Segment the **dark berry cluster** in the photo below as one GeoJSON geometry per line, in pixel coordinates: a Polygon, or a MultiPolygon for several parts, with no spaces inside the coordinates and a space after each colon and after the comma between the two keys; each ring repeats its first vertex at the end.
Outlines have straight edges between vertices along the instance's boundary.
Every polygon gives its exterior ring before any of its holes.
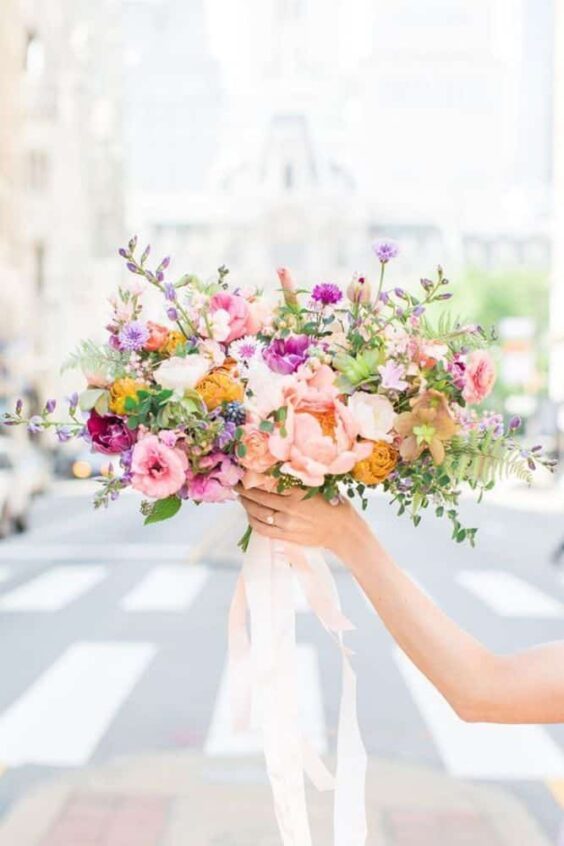
{"type": "Polygon", "coordinates": [[[225,420],[233,423],[238,426],[243,425],[246,421],[246,412],[242,404],[238,402],[230,402],[224,404],[222,410],[222,415],[225,420]]]}

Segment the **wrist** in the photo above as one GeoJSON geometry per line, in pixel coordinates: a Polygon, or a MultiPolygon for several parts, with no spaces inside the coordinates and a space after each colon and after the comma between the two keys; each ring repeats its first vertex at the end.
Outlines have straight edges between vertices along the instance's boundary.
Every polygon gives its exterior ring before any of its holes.
{"type": "Polygon", "coordinates": [[[340,559],[344,566],[354,574],[368,558],[371,544],[375,539],[368,525],[355,509],[349,506],[345,520],[337,522],[334,542],[331,546],[331,551],[340,559]]]}

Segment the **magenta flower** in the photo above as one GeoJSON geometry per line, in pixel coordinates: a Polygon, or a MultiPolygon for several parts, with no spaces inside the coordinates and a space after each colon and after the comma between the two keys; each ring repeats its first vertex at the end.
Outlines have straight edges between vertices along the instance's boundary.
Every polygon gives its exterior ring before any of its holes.
{"type": "Polygon", "coordinates": [[[244,474],[244,470],[236,464],[230,457],[218,452],[205,457],[200,463],[201,469],[206,469],[210,472],[195,474],[190,468],[187,473],[187,495],[196,502],[205,502],[212,503],[228,501],[235,498],[234,488],[244,474]]]}
{"type": "Polygon", "coordinates": [[[314,286],[312,293],[312,299],[323,306],[337,304],[342,299],[343,295],[338,286],[332,283],[322,283],[314,286]]]}
{"type": "Polygon", "coordinates": [[[100,415],[93,409],[86,425],[94,451],[108,455],[119,454],[132,446],[136,439],[136,433],[128,428],[122,418],[114,415],[100,415]]]}
{"type": "Polygon", "coordinates": [[[293,373],[297,370],[299,366],[305,362],[311,342],[310,338],[305,335],[296,335],[283,339],[277,339],[273,340],[263,353],[264,358],[270,369],[277,373],[285,375],[293,373]]]}

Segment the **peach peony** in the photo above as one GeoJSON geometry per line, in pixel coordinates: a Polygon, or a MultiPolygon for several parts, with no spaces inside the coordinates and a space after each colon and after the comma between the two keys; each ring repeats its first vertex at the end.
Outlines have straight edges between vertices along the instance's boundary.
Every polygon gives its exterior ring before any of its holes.
{"type": "Polygon", "coordinates": [[[358,430],[354,419],[345,405],[336,399],[332,399],[330,407],[321,408],[317,411],[299,411],[291,402],[287,408],[287,417],[285,423],[285,435],[278,429],[269,437],[269,448],[272,455],[282,462],[281,471],[298,479],[306,486],[314,487],[322,485],[327,475],[339,475],[347,473],[360,461],[369,456],[373,448],[371,443],[357,441],[358,430]]]}
{"type": "Polygon", "coordinates": [[[465,380],[463,391],[463,398],[469,404],[480,404],[491,392],[496,380],[495,366],[489,353],[485,350],[476,350],[469,355],[464,376],[465,380]]]}

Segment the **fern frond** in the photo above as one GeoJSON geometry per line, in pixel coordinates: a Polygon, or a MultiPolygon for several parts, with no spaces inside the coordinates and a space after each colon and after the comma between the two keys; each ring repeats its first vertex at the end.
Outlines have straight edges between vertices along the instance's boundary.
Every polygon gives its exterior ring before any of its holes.
{"type": "Polygon", "coordinates": [[[426,317],[421,323],[421,332],[425,338],[436,340],[447,345],[455,352],[462,348],[471,349],[482,348],[487,344],[493,341],[493,334],[490,338],[484,330],[474,331],[467,331],[465,328],[469,323],[449,312],[443,311],[435,325],[426,317]]]}
{"type": "Polygon", "coordinates": [[[532,474],[526,460],[521,456],[520,451],[502,439],[496,440],[485,438],[479,433],[471,432],[468,439],[456,438],[451,442],[443,467],[453,483],[458,484],[465,482],[485,486],[512,477],[529,484],[532,480],[532,474]]]}
{"type": "Polygon", "coordinates": [[[64,362],[61,368],[61,372],[79,368],[86,372],[105,371],[111,378],[116,378],[124,374],[126,361],[123,353],[106,345],[99,345],[91,340],[81,341],[75,350],[64,362]]]}

